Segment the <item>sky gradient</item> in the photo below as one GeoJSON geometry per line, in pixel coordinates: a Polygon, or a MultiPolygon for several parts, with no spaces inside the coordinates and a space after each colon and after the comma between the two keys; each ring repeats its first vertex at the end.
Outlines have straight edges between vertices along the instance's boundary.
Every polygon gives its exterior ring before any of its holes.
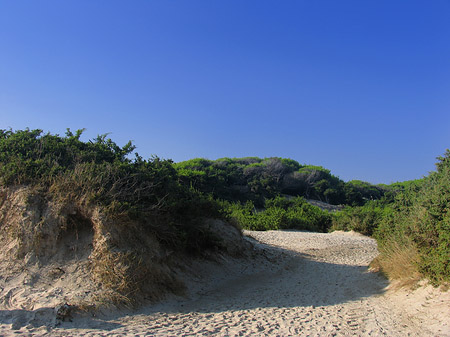
{"type": "Polygon", "coordinates": [[[450,147],[450,1],[352,1],[318,0],[276,1],[254,0],[200,1],[196,0],[124,1],[6,1],[0,1],[0,129],[38,129],[63,135],[66,129],[86,129],[84,141],[106,133],[121,146],[131,139],[142,157],[157,156],[178,161],[199,157],[211,159],[250,156],[291,158],[303,164],[322,165],[345,181],[356,179],[377,183],[387,183],[420,178],[435,168],[436,157],[450,147]]]}

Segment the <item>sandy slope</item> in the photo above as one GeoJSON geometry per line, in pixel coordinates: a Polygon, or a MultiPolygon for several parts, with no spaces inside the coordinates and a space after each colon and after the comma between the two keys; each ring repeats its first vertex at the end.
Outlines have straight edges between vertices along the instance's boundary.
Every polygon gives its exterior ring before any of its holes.
{"type": "Polygon", "coordinates": [[[142,309],[138,312],[106,313],[98,317],[80,316],[74,318],[73,322],[48,322],[51,316],[48,311],[32,312],[17,310],[0,310],[0,335],[11,336],[19,334],[62,336],[291,336],[450,336],[450,297],[448,293],[441,293],[429,287],[422,288],[415,292],[397,291],[386,291],[387,282],[377,274],[368,271],[367,265],[377,254],[376,244],[372,239],[358,235],[346,233],[323,234],[293,231],[245,232],[245,234],[262,243],[255,243],[252,260],[224,258],[219,262],[194,262],[182,273],[191,290],[187,298],[171,298],[163,303],[142,309]]]}

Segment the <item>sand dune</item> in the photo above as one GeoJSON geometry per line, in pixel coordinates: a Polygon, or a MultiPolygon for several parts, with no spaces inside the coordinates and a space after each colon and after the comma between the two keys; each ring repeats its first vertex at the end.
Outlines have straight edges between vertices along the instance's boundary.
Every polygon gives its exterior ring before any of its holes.
{"type": "Polygon", "coordinates": [[[326,234],[292,231],[246,232],[254,248],[250,258],[236,259],[225,256],[215,261],[194,261],[180,272],[190,290],[186,297],[172,297],[159,304],[132,311],[102,313],[95,317],[88,314],[74,316],[72,322],[55,320],[54,308],[44,308],[34,311],[16,309],[0,310],[0,335],[8,336],[25,335],[74,336],[317,336],[450,336],[450,296],[428,286],[415,291],[389,290],[388,282],[378,274],[368,270],[368,264],[378,254],[375,241],[367,237],[345,233],[326,234]]]}

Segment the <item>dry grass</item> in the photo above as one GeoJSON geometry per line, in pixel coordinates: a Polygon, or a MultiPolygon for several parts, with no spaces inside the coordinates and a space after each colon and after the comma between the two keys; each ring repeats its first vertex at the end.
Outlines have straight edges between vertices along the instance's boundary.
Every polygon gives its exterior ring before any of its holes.
{"type": "Polygon", "coordinates": [[[0,242],[14,242],[10,249],[11,255],[21,261],[27,256],[37,259],[41,265],[47,266],[56,261],[62,266],[66,260],[75,263],[87,262],[90,277],[83,280],[83,286],[90,289],[90,294],[82,298],[69,299],[71,305],[88,310],[107,306],[130,307],[159,300],[169,293],[180,295],[185,292],[185,286],[175,272],[178,260],[185,254],[188,248],[193,247],[199,250],[210,248],[209,244],[223,249],[231,254],[242,251],[240,230],[230,240],[230,244],[220,246],[215,236],[225,236],[231,229],[229,224],[208,228],[199,217],[192,226],[195,236],[182,226],[183,231],[167,223],[174,220],[158,211],[162,206],[153,189],[155,185],[152,181],[140,180],[138,175],[129,177],[121,175],[119,169],[106,165],[100,171],[95,165],[79,164],[73,170],[51,177],[41,184],[12,188],[0,187],[0,242]],[[136,204],[139,216],[134,213],[136,204]],[[220,234],[214,232],[220,229],[220,234]]]}
{"type": "Polygon", "coordinates": [[[79,207],[84,207],[90,204],[90,199],[97,193],[105,192],[95,187],[101,186],[105,183],[101,175],[97,175],[92,172],[92,167],[86,164],[77,164],[73,170],[56,176],[51,179],[49,186],[49,193],[52,197],[52,200],[60,204],[75,204],[79,207]]]}
{"type": "Polygon", "coordinates": [[[107,303],[117,306],[133,307],[141,302],[160,300],[167,292],[178,294],[184,293],[184,284],[176,278],[173,272],[169,267],[170,259],[167,255],[164,247],[160,245],[153,235],[143,230],[138,224],[131,222],[123,222],[99,215],[93,217],[95,235],[93,245],[94,249],[90,257],[92,272],[92,276],[96,282],[100,283],[105,291],[99,293],[96,302],[107,303]]]}
{"type": "Polygon", "coordinates": [[[386,275],[390,280],[395,281],[396,287],[402,288],[400,287],[414,288],[423,277],[422,276],[418,269],[419,255],[417,248],[411,241],[406,241],[401,244],[399,242],[392,240],[385,244],[380,249],[380,255],[372,261],[371,268],[376,271],[379,271],[386,275]]]}
{"type": "Polygon", "coordinates": [[[15,242],[10,255],[21,260],[28,254],[35,256],[42,265],[49,265],[58,259],[59,264],[68,259],[88,260],[92,280],[86,279],[85,286],[95,288],[92,300],[75,306],[86,308],[111,306],[122,306],[131,307],[141,302],[156,301],[168,293],[183,294],[184,284],[177,279],[170,266],[170,258],[166,247],[160,244],[155,236],[141,224],[126,218],[120,219],[105,214],[100,207],[88,204],[89,187],[79,178],[77,186],[74,179],[62,179],[51,185],[51,192],[47,193],[29,188],[22,188],[0,191],[0,239],[6,243],[15,242]],[[65,190],[69,191],[64,195],[65,190]]]}

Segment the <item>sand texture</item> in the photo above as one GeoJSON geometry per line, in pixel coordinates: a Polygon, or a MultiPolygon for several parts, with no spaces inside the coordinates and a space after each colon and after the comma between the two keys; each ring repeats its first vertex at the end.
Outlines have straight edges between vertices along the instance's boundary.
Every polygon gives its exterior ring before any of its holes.
{"type": "Polygon", "coordinates": [[[426,285],[414,291],[390,289],[387,281],[377,273],[369,271],[368,265],[377,254],[376,242],[372,239],[353,233],[337,233],[325,234],[294,231],[279,231],[255,232],[246,231],[247,240],[252,242],[252,252],[248,258],[232,258],[224,256],[215,260],[193,261],[179,271],[179,276],[184,279],[190,292],[184,297],[171,297],[158,304],[145,307],[135,311],[103,312],[94,316],[88,313],[76,314],[64,320],[55,318],[55,308],[40,308],[36,310],[21,309],[19,300],[21,288],[10,289],[8,293],[1,289],[0,324],[0,335],[5,336],[181,336],[450,336],[450,297],[448,292],[443,292],[426,285]]]}

